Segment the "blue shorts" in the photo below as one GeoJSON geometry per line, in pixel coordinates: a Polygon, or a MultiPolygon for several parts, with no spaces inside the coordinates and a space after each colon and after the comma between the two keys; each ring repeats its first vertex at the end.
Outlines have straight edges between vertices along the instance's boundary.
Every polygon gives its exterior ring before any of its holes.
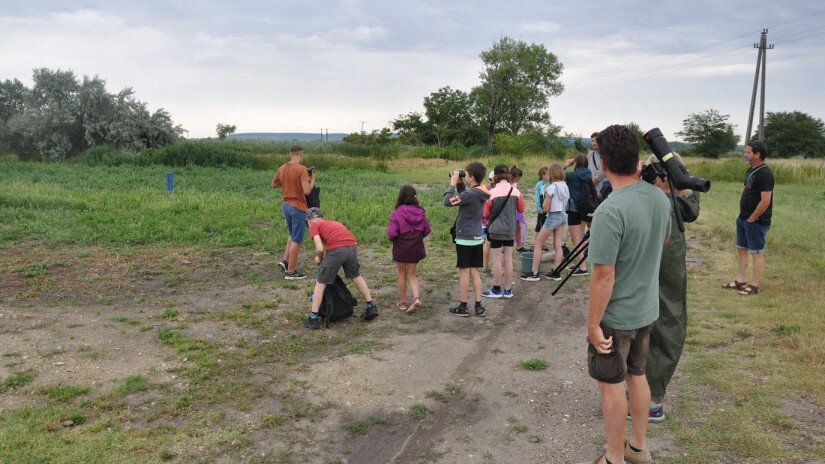
{"type": "Polygon", "coordinates": [[[736,247],[739,249],[747,249],[749,253],[755,254],[762,253],[765,247],[765,239],[770,227],[769,225],[762,225],[757,222],[748,223],[745,218],[737,217],[736,223],[737,227],[736,247]]]}
{"type": "Polygon", "coordinates": [[[542,228],[552,229],[556,229],[560,227],[566,223],[567,219],[567,215],[563,212],[549,212],[545,221],[542,228]]]}
{"type": "Polygon", "coordinates": [[[288,226],[291,242],[302,244],[307,226],[306,217],[306,213],[291,205],[284,203],[282,206],[282,212],[286,220],[287,228],[288,226]]]}

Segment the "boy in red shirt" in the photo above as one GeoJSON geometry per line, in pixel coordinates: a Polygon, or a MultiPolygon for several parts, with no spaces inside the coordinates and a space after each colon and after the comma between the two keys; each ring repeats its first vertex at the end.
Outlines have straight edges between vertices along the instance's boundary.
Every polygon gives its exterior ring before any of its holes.
{"type": "Polygon", "coordinates": [[[360,275],[357,254],[357,242],[355,236],[340,222],[324,219],[321,209],[313,207],[307,210],[306,217],[309,227],[309,234],[315,244],[316,252],[315,262],[319,265],[311,311],[304,323],[305,327],[315,329],[320,328],[320,322],[318,314],[326,285],[332,284],[342,266],[346,277],[352,280],[366,301],[366,308],[362,318],[368,321],[378,316],[378,310],[372,299],[368,286],[364,278],[360,275]]]}

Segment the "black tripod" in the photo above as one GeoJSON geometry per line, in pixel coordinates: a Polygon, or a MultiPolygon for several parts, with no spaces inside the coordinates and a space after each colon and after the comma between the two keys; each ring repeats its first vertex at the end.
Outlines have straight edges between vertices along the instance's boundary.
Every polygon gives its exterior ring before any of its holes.
{"type": "Polygon", "coordinates": [[[554,296],[563,286],[587,258],[587,251],[589,240],[590,231],[588,228],[581,240],[561,263],[557,268],[553,269],[552,274],[560,274],[561,272],[566,266],[580,255],[582,255],[581,259],[572,267],[564,278],[551,294],[554,296]]]}

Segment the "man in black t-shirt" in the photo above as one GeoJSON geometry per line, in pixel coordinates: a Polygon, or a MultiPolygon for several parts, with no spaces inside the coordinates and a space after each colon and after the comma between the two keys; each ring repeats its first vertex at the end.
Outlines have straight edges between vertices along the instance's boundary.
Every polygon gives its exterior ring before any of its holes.
{"type": "Polygon", "coordinates": [[[767,146],[764,142],[756,141],[748,144],[745,149],[744,156],[745,161],[749,163],[750,167],[745,175],[743,192],[740,201],[740,212],[736,221],[737,227],[736,245],[739,259],[739,268],[737,278],[732,282],[724,284],[725,288],[735,289],[742,295],[753,295],[758,293],[758,287],[764,265],[764,257],[765,239],[771,223],[774,182],[773,173],[764,161],[768,154],[767,146]],[[752,279],[747,283],[748,254],[752,256],[753,266],[752,279]]]}

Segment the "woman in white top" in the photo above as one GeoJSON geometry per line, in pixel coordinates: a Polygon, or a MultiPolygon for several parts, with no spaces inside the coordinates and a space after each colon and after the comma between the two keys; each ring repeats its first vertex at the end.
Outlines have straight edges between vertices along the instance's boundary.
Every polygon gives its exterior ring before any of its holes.
{"type": "MultiPolygon", "coordinates": [[[[545,188],[542,209],[548,215],[542,228],[535,236],[533,246],[533,260],[531,272],[524,272],[519,278],[526,281],[540,281],[539,269],[542,257],[542,248],[551,234],[553,235],[553,244],[555,253],[554,260],[554,270],[561,264],[563,257],[562,247],[563,243],[563,232],[567,217],[565,210],[570,197],[569,189],[565,181],[565,174],[562,165],[554,162],[548,169],[548,180],[551,184],[545,188]]],[[[551,272],[546,277],[552,280],[561,280],[560,273],[551,272]]]]}

